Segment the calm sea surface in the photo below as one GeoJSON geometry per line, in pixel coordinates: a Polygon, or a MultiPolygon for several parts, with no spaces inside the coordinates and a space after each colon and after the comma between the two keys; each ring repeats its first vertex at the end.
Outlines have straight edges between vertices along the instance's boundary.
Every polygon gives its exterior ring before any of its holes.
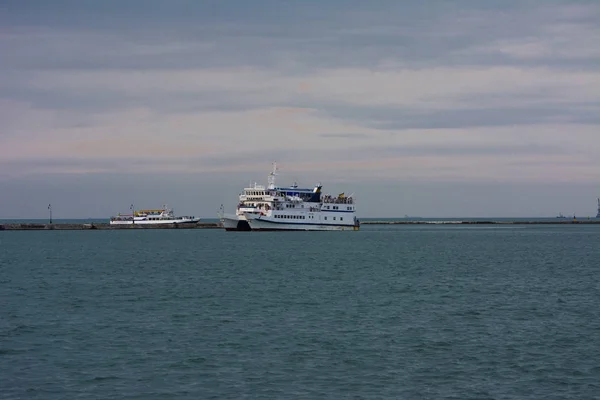
{"type": "Polygon", "coordinates": [[[218,230],[0,231],[0,399],[297,399],[395,398],[401,399],[600,399],[600,226],[363,226],[359,232],[237,233],[218,230]]]}

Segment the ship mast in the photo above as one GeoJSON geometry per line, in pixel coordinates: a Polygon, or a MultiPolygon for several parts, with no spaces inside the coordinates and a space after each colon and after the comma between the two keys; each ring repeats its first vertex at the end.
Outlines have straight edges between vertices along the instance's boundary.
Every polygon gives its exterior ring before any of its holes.
{"type": "Polygon", "coordinates": [[[277,171],[276,161],[272,163],[273,167],[272,172],[269,174],[268,179],[268,189],[275,189],[275,178],[277,171]]]}

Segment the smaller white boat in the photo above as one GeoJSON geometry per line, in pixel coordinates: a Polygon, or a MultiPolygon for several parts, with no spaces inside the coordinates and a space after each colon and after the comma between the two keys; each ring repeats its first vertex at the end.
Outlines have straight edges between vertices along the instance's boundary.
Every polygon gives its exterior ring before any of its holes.
{"type": "Polygon", "coordinates": [[[162,209],[133,210],[132,214],[119,214],[110,218],[110,225],[128,225],[137,224],[142,225],[165,224],[183,224],[198,223],[201,219],[194,216],[175,216],[173,210],[168,208],[165,204],[162,209]]]}

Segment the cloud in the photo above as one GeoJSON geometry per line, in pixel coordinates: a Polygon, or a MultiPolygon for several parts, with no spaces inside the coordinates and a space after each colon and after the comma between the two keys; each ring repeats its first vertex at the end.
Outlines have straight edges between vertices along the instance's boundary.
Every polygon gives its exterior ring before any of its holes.
{"type": "Polygon", "coordinates": [[[355,133],[349,132],[347,133],[328,133],[320,134],[319,136],[326,138],[332,138],[336,139],[340,138],[347,139],[362,139],[367,138],[370,136],[369,135],[362,133],[355,133]]]}
{"type": "Polygon", "coordinates": [[[366,68],[389,62],[413,69],[443,65],[511,64],[511,58],[500,52],[464,57],[462,51],[473,48],[483,48],[494,43],[513,42],[522,38],[535,38],[560,43],[565,38],[571,46],[583,39],[593,47],[593,35],[584,35],[576,29],[597,29],[598,5],[550,1],[542,8],[535,3],[523,2],[499,2],[474,3],[467,1],[431,1],[426,4],[383,1],[374,6],[356,1],[323,3],[256,1],[250,6],[225,2],[175,2],[167,6],[160,2],[129,1],[125,3],[106,1],[99,7],[90,2],[53,2],[51,7],[40,1],[29,7],[14,2],[4,21],[8,31],[3,40],[10,55],[1,62],[13,67],[35,69],[42,65],[55,68],[98,69],[150,69],[227,68],[233,65],[284,70],[289,73],[303,70],[329,68],[366,68]]]}
{"type": "Polygon", "coordinates": [[[510,181],[585,181],[591,184],[598,178],[600,85],[599,5],[589,2],[547,1],[542,8],[535,2],[509,1],[472,2],[459,0],[403,3],[387,0],[373,4],[362,2],[281,2],[262,0],[251,3],[175,1],[91,2],[87,1],[19,2],[8,0],[0,19],[3,28],[0,38],[0,175],[3,182],[26,177],[86,176],[94,179],[120,173],[137,175],[222,174],[231,180],[236,172],[260,174],[271,161],[278,160],[315,180],[319,173],[338,183],[351,178],[367,181],[414,179],[430,182],[442,180],[483,181],[491,179],[510,181]]]}
{"type": "MultiPolygon", "coordinates": [[[[272,131],[272,145],[223,146],[217,141],[214,148],[207,148],[205,138],[182,149],[177,146],[168,147],[168,137],[163,143],[150,143],[161,150],[152,151],[143,143],[130,145],[108,142],[113,148],[101,146],[107,142],[99,141],[93,146],[77,149],[77,142],[66,148],[52,146],[52,141],[48,140],[33,153],[34,147],[20,149],[31,152],[29,158],[2,156],[0,163],[3,179],[36,175],[65,175],[121,173],[132,175],[141,174],[206,175],[240,172],[262,177],[272,161],[278,161],[284,170],[296,172],[298,181],[304,175],[309,180],[326,180],[332,182],[345,182],[350,177],[370,181],[415,179],[433,181],[441,179],[463,181],[483,181],[491,179],[500,181],[565,182],[600,179],[597,164],[600,154],[597,145],[597,128],[593,126],[577,126],[568,137],[564,135],[561,126],[534,126],[529,130],[515,132],[512,127],[479,128],[446,130],[406,130],[401,134],[391,135],[369,134],[359,140],[336,136],[308,141],[306,135],[299,136],[295,144],[285,136],[277,137],[279,122],[272,131]],[[59,157],[51,152],[60,150],[59,157]]],[[[288,118],[297,116],[297,110],[282,110],[274,114],[282,117],[281,126],[289,125],[288,118]]],[[[250,144],[254,139],[250,137],[244,141],[250,144]]],[[[248,118],[256,118],[258,114],[249,114],[248,118]]],[[[322,137],[322,133],[316,132],[315,137],[322,137]]]]}
{"type": "MultiPolygon", "coordinates": [[[[159,113],[203,112],[217,110],[226,111],[237,110],[242,112],[254,109],[287,107],[298,108],[311,108],[338,118],[354,119],[359,115],[387,115],[382,123],[387,124],[393,112],[399,117],[396,126],[425,126],[431,118],[448,121],[447,127],[475,125],[506,123],[510,124],[544,122],[544,118],[553,117],[579,122],[586,119],[588,104],[600,102],[600,73],[567,71],[544,68],[523,68],[505,67],[483,68],[439,68],[412,70],[387,68],[376,71],[361,69],[334,69],[315,74],[287,76],[277,71],[246,68],[223,70],[146,71],[141,73],[127,70],[48,72],[29,74],[13,79],[12,84],[27,89],[30,94],[42,94],[34,97],[38,108],[69,108],[81,105],[86,108],[113,109],[140,107],[150,108],[159,113]]],[[[370,121],[364,125],[376,126],[378,121],[370,121]]],[[[439,127],[443,125],[435,121],[432,126],[439,127]]]]}

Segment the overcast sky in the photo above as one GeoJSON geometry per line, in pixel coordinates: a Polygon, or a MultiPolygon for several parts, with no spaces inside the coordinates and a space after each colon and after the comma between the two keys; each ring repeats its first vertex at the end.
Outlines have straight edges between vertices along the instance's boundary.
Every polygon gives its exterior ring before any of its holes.
{"type": "Polygon", "coordinates": [[[325,192],[355,194],[361,217],[418,215],[423,217],[514,216],[594,215],[600,182],[600,1],[429,0],[425,1],[283,0],[226,1],[168,0],[29,0],[2,0],[0,8],[0,218],[44,218],[51,202],[56,218],[106,217],[135,208],[152,208],[168,202],[177,213],[213,217],[222,202],[232,212],[240,189],[250,181],[265,182],[273,160],[280,166],[279,183],[309,186],[322,181],[325,192]]]}

